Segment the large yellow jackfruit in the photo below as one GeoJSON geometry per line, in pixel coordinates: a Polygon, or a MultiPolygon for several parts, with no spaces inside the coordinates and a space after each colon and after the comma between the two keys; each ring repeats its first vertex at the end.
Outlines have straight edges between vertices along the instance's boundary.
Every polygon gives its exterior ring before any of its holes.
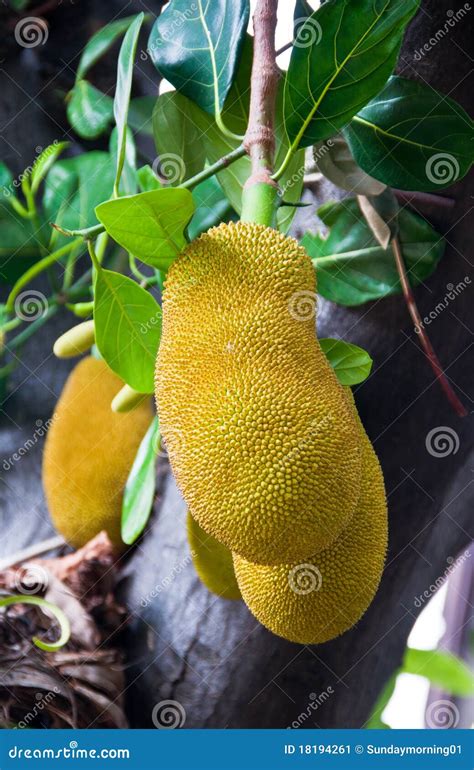
{"type": "Polygon", "coordinates": [[[381,579],[387,544],[387,510],[383,477],[377,457],[361,423],[359,419],[362,448],[362,478],[360,499],[355,513],[346,529],[332,545],[303,562],[289,563],[271,567],[251,563],[234,554],[234,566],[238,584],[245,602],[256,618],[274,633],[289,640],[303,644],[313,644],[325,642],[341,634],[355,624],[371,603],[381,579]]]}
{"type": "Polygon", "coordinates": [[[207,535],[188,511],[187,522],[188,539],[195,569],[199,577],[209,591],[223,598],[231,600],[237,600],[241,598],[234,571],[232,553],[211,535],[207,535]]]}
{"type": "Polygon", "coordinates": [[[57,530],[74,547],[82,546],[104,528],[116,547],[125,548],[120,536],[121,508],[124,487],[140,443],[152,419],[152,411],[150,402],[140,404],[133,412],[118,415],[111,410],[111,401],[123,383],[102,361],[89,356],[80,361],[69,376],[56,407],[46,441],[43,460],[43,485],[52,520],[57,530]]]}
{"type": "Polygon", "coordinates": [[[188,246],[168,271],[163,301],[163,327],[156,374],[156,394],[161,427],[176,480],[191,511],[201,526],[232,550],[250,560],[270,564],[304,558],[331,543],[348,523],[359,497],[361,462],[357,426],[342,390],[318,343],[315,332],[315,274],[310,258],[295,240],[261,225],[238,222],[215,227],[188,246]]]}

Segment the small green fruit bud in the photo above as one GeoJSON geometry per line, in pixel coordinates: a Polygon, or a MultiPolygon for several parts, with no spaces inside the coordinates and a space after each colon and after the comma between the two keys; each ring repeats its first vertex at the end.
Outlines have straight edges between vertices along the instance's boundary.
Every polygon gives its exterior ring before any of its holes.
{"type": "Polygon", "coordinates": [[[147,394],[141,393],[133,389],[129,385],[125,384],[121,390],[115,396],[111,403],[111,408],[113,412],[122,413],[130,412],[145,400],[149,398],[151,394],[147,394]]]}
{"type": "Polygon", "coordinates": [[[69,330],[57,339],[53,347],[54,354],[59,358],[69,358],[78,356],[89,350],[95,341],[95,334],[94,321],[90,320],[79,324],[69,330]]]}

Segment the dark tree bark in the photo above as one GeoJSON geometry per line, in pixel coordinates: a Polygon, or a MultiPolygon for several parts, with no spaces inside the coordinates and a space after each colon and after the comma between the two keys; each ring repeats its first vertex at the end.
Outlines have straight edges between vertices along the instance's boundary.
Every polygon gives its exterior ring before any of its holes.
{"type": "MultiPolygon", "coordinates": [[[[382,462],[389,497],[390,539],[386,570],[374,603],[356,627],[337,640],[318,646],[299,646],[277,638],[260,626],[243,604],[223,601],[208,593],[194,573],[186,540],[185,506],[164,459],[159,470],[159,496],[151,525],[128,561],[121,593],[130,608],[132,618],[125,641],[129,657],[127,696],[132,726],[150,727],[153,706],[161,700],[174,698],[186,709],[186,727],[284,727],[292,724],[316,695],[331,688],[333,693],[304,723],[304,727],[362,727],[381,688],[401,660],[410,630],[419,611],[414,601],[448,567],[448,557],[453,557],[470,542],[469,520],[473,502],[471,467],[473,438],[469,420],[455,417],[422,353],[401,295],[396,296],[349,310],[320,299],[317,328],[321,336],[341,336],[368,349],[374,359],[374,374],[355,393],[360,414],[382,462]],[[429,431],[440,426],[452,427],[460,439],[457,453],[441,458],[428,453],[424,442],[429,431]]],[[[25,350],[25,364],[14,377],[15,391],[3,404],[4,428],[0,436],[2,455],[8,458],[32,433],[36,420],[49,418],[68,367],[50,360],[51,342],[67,321],[61,317],[25,350]]],[[[407,77],[419,77],[460,101],[466,109],[472,108],[467,87],[469,25],[460,22],[419,62],[413,56],[445,22],[450,0],[425,0],[406,38],[400,68],[407,77]]],[[[51,534],[39,480],[40,449],[38,445],[3,475],[0,498],[3,537],[0,547],[2,555],[51,534]]],[[[473,275],[469,209],[473,181],[462,180],[447,193],[455,199],[455,208],[424,211],[447,236],[448,249],[434,276],[414,291],[423,317],[445,296],[448,286],[473,275]]],[[[469,285],[429,326],[429,334],[448,376],[467,407],[472,411],[471,317],[472,289],[469,285]]],[[[335,193],[326,183],[314,190],[317,200],[335,193]]],[[[57,134],[46,125],[52,140],[57,134]]],[[[29,147],[27,138],[17,148],[29,147]]]]}

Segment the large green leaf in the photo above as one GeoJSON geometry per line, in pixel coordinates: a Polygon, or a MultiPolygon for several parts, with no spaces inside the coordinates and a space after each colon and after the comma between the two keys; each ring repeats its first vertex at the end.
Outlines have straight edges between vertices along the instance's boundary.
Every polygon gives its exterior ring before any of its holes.
{"type": "Polygon", "coordinates": [[[422,650],[408,647],[405,654],[401,671],[426,677],[436,686],[441,688],[446,692],[457,696],[466,697],[474,694],[474,677],[468,666],[461,660],[455,656],[442,650],[422,650]]]}
{"type": "Polygon", "coordinates": [[[76,76],[78,80],[83,78],[87,72],[107,51],[120,36],[124,34],[136,18],[136,16],[132,16],[121,19],[119,19],[108,24],[102,28],[92,36],[84,48],[78,66],[76,76]]]}
{"type": "Polygon", "coordinates": [[[405,27],[418,8],[419,0],[330,0],[313,13],[299,29],[292,52],[286,79],[284,112],[286,129],[292,146],[307,146],[329,137],[345,124],[365,104],[380,91],[395,66],[405,27]]]}
{"type": "Polygon", "coordinates": [[[240,55],[249,17],[249,0],[197,0],[191,6],[187,0],[173,0],[157,19],[150,34],[148,50],[155,65],[161,74],[174,85],[176,89],[190,98],[207,112],[214,115],[219,113],[231,86],[240,55]]]}
{"type": "Polygon", "coordinates": [[[344,132],[356,160],[365,171],[388,185],[403,189],[425,191],[438,190],[448,186],[468,172],[474,160],[474,125],[467,114],[457,103],[425,84],[394,76],[388,82],[384,89],[354,117],[344,132]]]}
{"type": "MultiPolygon", "coordinates": [[[[97,223],[95,212],[96,207],[111,196],[114,179],[114,169],[109,153],[98,151],[93,151],[64,160],[58,161],[51,169],[46,179],[43,200],[45,215],[48,221],[58,224],[67,229],[80,229],[90,227],[97,223]]],[[[62,242],[67,242],[67,238],[54,231],[52,235],[52,241],[57,248],[62,242]]]]}
{"type": "Polygon", "coordinates": [[[121,46],[118,61],[116,90],[114,100],[114,114],[118,135],[118,142],[117,165],[114,187],[114,192],[117,196],[126,150],[126,141],[127,123],[131,91],[134,63],[139,34],[144,18],[144,13],[140,13],[128,28],[121,46]]]}
{"type": "Polygon", "coordinates": [[[194,215],[188,227],[188,233],[190,240],[193,240],[203,232],[223,221],[228,221],[234,218],[235,214],[226,197],[219,182],[216,177],[211,177],[195,187],[192,193],[196,208],[194,215]]]}
{"type": "MultiPolygon", "coordinates": [[[[122,172],[119,187],[119,193],[122,195],[132,195],[136,193],[138,185],[137,182],[136,157],[136,147],[133,134],[130,128],[127,125],[125,144],[125,151],[122,172]]],[[[111,133],[109,145],[109,151],[113,163],[117,167],[118,149],[118,132],[116,126],[111,133]]]]}
{"type": "MultiPolygon", "coordinates": [[[[339,203],[328,202],[318,210],[318,215],[329,229],[328,237],[306,233],[301,242],[312,258],[316,269],[319,294],[342,305],[352,306],[402,291],[391,248],[384,250],[376,241],[360,210],[356,199],[347,199],[339,203]]],[[[445,241],[426,221],[404,208],[399,214],[399,236],[411,284],[415,285],[427,278],[434,270],[444,251],[445,241]]]]}
{"type": "Polygon", "coordinates": [[[152,508],[156,485],[156,467],[157,447],[160,437],[158,418],[155,416],[147,432],[141,442],[125,486],[122,505],[121,536],[123,541],[129,545],[133,544],[142,533],[149,518],[152,508]]]}
{"type": "Polygon", "coordinates": [[[114,240],[142,261],[159,269],[166,270],[186,244],[184,231],[194,212],[194,205],[192,195],[188,190],[168,188],[149,191],[108,201],[97,207],[96,212],[97,217],[114,240]]]}
{"type": "Polygon", "coordinates": [[[339,340],[330,338],[321,338],[319,341],[323,352],[334,370],[339,381],[344,386],[352,386],[360,383],[367,379],[370,373],[372,367],[373,361],[369,354],[362,348],[356,345],[339,340]]]}
{"type": "Polygon", "coordinates": [[[101,268],[96,273],[94,297],[94,317],[97,348],[111,369],[117,373],[126,383],[139,392],[152,394],[154,386],[154,369],[161,333],[161,308],[151,294],[131,279],[119,273],[101,268]]]}
{"type": "Polygon", "coordinates": [[[204,168],[206,160],[205,141],[200,127],[196,125],[187,106],[190,102],[178,91],[163,93],[157,100],[153,114],[153,130],[156,149],[160,156],[161,168],[161,174],[170,183],[176,185],[193,176],[204,168]]]}
{"type": "Polygon", "coordinates": [[[128,119],[128,124],[133,130],[143,134],[153,135],[152,117],[154,108],[157,100],[155,96],[143,96],[134,98],[130,101],[128,119]]]}
{"type": "Polygon", "coordinates": [[[85,139],[93,139],[99,136],[107,130],[113,119],[113,99],[97,89],[86,80],[80,80],[75,83],[74,87],[70,93],[67,108],[67,117],[72,127],[79,136],[85,139]]]}

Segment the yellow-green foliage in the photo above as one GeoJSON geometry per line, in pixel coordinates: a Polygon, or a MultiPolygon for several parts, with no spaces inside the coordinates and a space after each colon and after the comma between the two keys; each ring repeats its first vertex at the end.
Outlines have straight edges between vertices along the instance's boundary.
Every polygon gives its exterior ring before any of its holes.
{"type": "Polygon", "coordinates": [[[124,487],[139,445],[151,421],[152,413],[150,402],[140,404],[133,412],[118,415],[111,410],[111,401],[123,383],[104,362],[87,356],[78,363],[70,375],[58,401],[46,442],[43,461],[43,486],[52,519],[57,530],[73,547],[80,547],[104,528],[116,547],[124,548],[120,535],[121,506],[124,487]]]}
{"type": "Polygon", "coordinates": [[[212,536],[204,531],[188,511],[187,524],[188,538],[195,569],[201,580],[210,591],[225,599],[235,600],[242,599],[235,576],[231,552],[212,536]]]}
{"type": "Polygon", "coordinates": [[[360,499],[355,513],[348,526],[332,545],[303,562],[287,563],[272,567],[253,564],[234,554],[234,563],[237,580],[244,600],[257,619],[274,633],[291,641],[307,644],[322,643],[337,636],[353,626],[369,606],[377,589],[382,574],[387,542],[387,514],[383,477],[377,457],[362,425],[359,420],[362,449],[362,479],[360,499]]]}
{"type": "Polygon", "coordinates": [[[310,258],[295,240],[260,225],[238,222],[215,227],[188,246],[168,271],[163,304],[163,332],[157,364],[156,391],[161,429],[167,445],[172,468],[185,499],[200,525],[225,545],[249,560],[270,564],[303,559],[333,542],[350,520],[359,497],[361,459],[357,426],[342,390],[318,343],[315,333],[315,274],[310,258]]]}

